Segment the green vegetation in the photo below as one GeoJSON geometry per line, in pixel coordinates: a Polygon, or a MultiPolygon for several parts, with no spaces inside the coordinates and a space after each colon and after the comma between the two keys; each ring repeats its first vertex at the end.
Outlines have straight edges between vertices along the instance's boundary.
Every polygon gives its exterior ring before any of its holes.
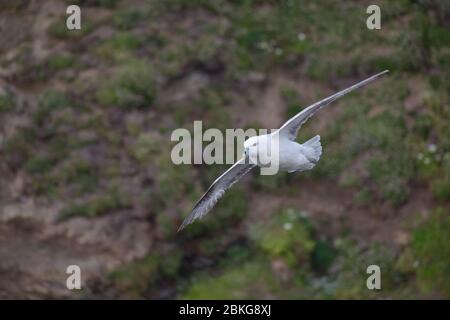
{"type": "MultiPolygon", "coordinates": [[[[149,228],[148,238],[135,240],[153,244],[149,251],[113,270],[104,282],[111,297],[136,298],[223,298],[338,299],[446,298],[450,296],[449,276],[450,126],[450,42],[447,18],[450,11],[445,1],[382,1],[382,31],[368,31],[365,25],[366,6],[357,1],[166,0],[129,3],[117,0],[78,0],[66,2],[84,7],[81,31],[67,31],[64,15],[50,16],[45,39],[20,34],[0,55],[3,76],[0,85],[0,174],[12,182],[0,191],[3,202],[12,204],[31,199],[37,208],[59,207],[58,223],[75,218],[97,223],[121,218],[120,223],[139,222],[149,228]],[[170,133],[177,128],[192,130],[193,120],[201,120],[206,128],[262,128],[293,116],[311,102],[385,68],[391,71],[386,77],[332,104],[301,128],[299,143],[321,134],[324,154],[312,172],[261,176],[257,170],[228,190],[209,215],[177,234],[177,228],[206,189],[228,166],[174,165],[170,158],[170,133]],[[382,270],[382,291],[366,290],[367,265],[378,264],[382,270]],[[330,198],[307,197],[313,193],[328,194],[330,198]]],[[[22,0],[16,5],[0,5],[18,16],[26,6],[22,0]]]]}
{"type": "Polygon", "coordinates": [[[80,203],[74,203],[70,204],[60,212],[59,217],[60,221],[74,217],[82,217],[93,218],[97,217],[101,215],[107,214],[115,210],[128,207],[129,205],[123,190],[113,187],[104,194],[99,196],[96,196],[90,199],[86,202],[80,203]]]}
{"type": "MultiPolygon", "coordinates": [[[[71,185],[77,195],[81,195],[90,192],[94,191],[98,184],[98,178],[96,169],[94,165],[82,158],[75,158],[61,167],[58,174],[58,180],[67,185],[71,185]]],[[[111,203],[117,200],[117,195],[112,194],[111,203]]]]}
{"type": "Polygon", "coordinates": [[[139,48],[140,44],[139,38],[131,34],[125,33],[117,33],[111,40],[111,46],[113,50],[133,50],[139,48]]]}
{"type": "Polygon", "coordinates": [[[301,214],[292,209],[288,209],[283,212],[275,213],[275,218],[269,221],[256,225],[252,233],[252,237],[259,247],[272,258],[282,258],[289,266],[293,267],[299,264],[308,264],[311,253],[314,249],[315,244],[311,237],[312,228],[306,224],[307,220],[303,218],[301,214]]]}
{"type": "Polygon", "coordinates": [[[56,54],[50,57],[48,61],[48,67],[53,71],[57,71],[67,69],[73,67],[75,63],[75,59],[73,55],[66,53],[64,54],[56,54]]]}
{"type": "Polygon", "coordinates": [[[304,53],[307,46],[307,41],[299,40],[298,36],[302,29],[301,23],[304,11],[301,3],[296,1],[282,2],[271,11],[257,11],[255,2],[247,1],[240,6],[239,10],[235,11],[230,15],[233,25],[233,31],[235,35],[238,47],[235,54],[237,61],[236,66],[240,69],[267,68],[274,64],[282,62],[288,57],[292,58],[297,55],[304,53]]]}
{"type": "Polygon", "coordinates": [[[281,95],[285,101],[286,105],[286,116],[285,114],[286,119],[289,119],[296,115],[296,114],[300,112],[300,111],[299,105],[302,105],[301,101],[299,98],[299,93],[294,90],[290,89],[286,89],[281,92],[281,95]]]}
{"type": "Polygon", "coordinates": [[[82,29],[78,30],[79,29],[73,30],[69,30],[66,25],[66,17],[64,17],[54,21],[48,28],[47,31],[50,36],[56,39],[61,40],[79,39],[88,34],[94,30],[94,26],[88,21],[83,21],[82,29]]]}
{"type": "Polygon", "coordinates": [[[11,111],[14,107],[15,101],[13,93],[6,91],[5,93],[1,94],[0,95],[0,113],[5,112],[11,111]]]}
{"type": "Polygon", "coordinates": [[[163,143],[163,139],[158,133],[152,132],[147,133],[142,133],[138,136],[134,145],[133,146],[131,151],[134,157],[139,161],[143,163],[148,163],[150,160],[161,152],[160,144],[163,143]]]}
{"type": "Polygon", "coordinates": [[[147,288],[157,279],[160,260],[160,256],[157,254],[153,254],[134,262],[114,272],[111,276],[114,283],[120,291],[125,293],[131,298],[137,298],[144,294],[147,288]]]}
{"type": "Polygon", "coordinates": [[[136,9],[127,9],[129,10],[125,10],[117,12],[114,16],[114,21],[113,19],[114,25],[115,27],[121,30],[129,30],[137,26],[144,17],[144,13],[140,10],[136,9]]]}
{"type": "Polygon", "coordinates": [[[276,213],[266,224],[261,223],[252,230],[250,234],[258,249],[246,251],[243,247],[232,247],[225,257],[229,262],[223,264],[222,272],[214,275],[203,273],[191,279],[191,284],[181,297],[185,299],[246,299],[272,297],[283,299],[323,299],[334,298],[347,299],[392,297],[403,298],[408,296],[415,285],[411,282],[409,269],[401,268],[405,256],[397,256],[385,245],[374,244],[368,247],[362,247],[349,238],[336,238],[334,243],[319,238],[310,222],[304,215],[289,208],[276,213]],[[366,286],[366,267],[372,264],[378,264],[383,271],[383,291],[369,291],[366,286]],[[274,227],[278,232],[275,239],[272,226],[280,223],[282,227],[274,227]],[[271,232],[266,237],[265,231],[271,232]]]}
{"type": "Polygon", "coordinates": [[[450,252],[450,217],[446,209],[440,208],[434,214],[426,223],[415,231],[412,243],[412,248],[417,261],[417,278],[420,286],[427,294],[439,292],[446,296],[450,296],[450,281],[448,275],[448,271],[450,267],[450,257],[448,253],[450,252]]]}
{"type": "Polygon", "coordinates": [[[260,299],[264,297],[269,297],[271,284],[275,280],[271,278],[270,269],[265,264],[254,262],[252,263],[247,263],[238,267],[234,267],[224,273],[218,277],[214,278],[206,278],[195,279],[195,281],[186,293],[181,297],[184,299],[260,299]]]}
{"type": "Polygon", "coordinates": [[[121,66],[113,78],[105,82],[98,90],[96,96],[99,103],[105,106],[118,106],[122,108],[129,109],[142,107],[150,105],[155,98],[156,92],[156,86],[153,69],[147,62],[136,60],[121,66]]]}
{"type": "Polygon", "coordinates": [[[152,290],[152,287],[159,281],[163,280],[167,281],[178,275],[180,269],[182,256],[180,252],[172,250],[164,254],[159,252],[153,253],[141,259],[139,259],[117,270],[110,274],[111,280],[122,295],[128,298],[138,298],[152,290]]]}
{"type": "Polygon", "coordinates": [[[32,173],[44,173],[48,171],[53,167],[55,163],[55,159],[53,158],[48,157],[44,156],[37,156],[31,158],[25,163],[24,168],[27,172],[32,173]]]}
{"type": "Polygon", "coordinates": [[[36,125],[43,125],[48,122],[52,113],[70,106],[70,102],[68,98],[64,92],[51,90],[45,92],[40,95],[38,102],[38,106],[37,110],[33,113],[32,117],[33,121],[36,125]]]}

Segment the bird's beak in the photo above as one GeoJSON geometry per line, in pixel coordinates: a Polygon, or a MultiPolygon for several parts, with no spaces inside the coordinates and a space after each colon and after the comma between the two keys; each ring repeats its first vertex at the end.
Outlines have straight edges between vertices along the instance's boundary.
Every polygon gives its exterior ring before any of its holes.
{"type": "Polygon", "coordinates": [[[250,163],[249,160],[249,148],[245,148],[244,152],[245,160],[245,164],[249,164],[250,163]]]}

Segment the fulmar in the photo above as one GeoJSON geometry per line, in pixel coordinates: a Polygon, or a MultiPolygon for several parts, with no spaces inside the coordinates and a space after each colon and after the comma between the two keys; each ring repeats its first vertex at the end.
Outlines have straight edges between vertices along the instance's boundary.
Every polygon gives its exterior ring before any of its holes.
{"type": "Polygon", "coordinates": [[[202,197],[195,205],[192,211],[185,219],[177,231],[179,231],[196,220],[205,216],[229,188],[241,178],[257,166],[262,167],[267,166],[267,162],[263,163],[261,159],[269,154],[272,160],[276,159],[279,170],[286,171],[290,173],[311,170],[318,162],[322,154],[322,148],[319,135],[315,136],[302,144],[296,142],[297,133],[301,126],[319,110],[348,93],[366,85],[390,71],[385,70],[332,95],[309,106],[301,111],[282,125],[279,129],[269,134],[255,136],[251,137],[244,142],[244,154],[242,158],[233,165],[217,179],[213,183],[202,197]],[[276,152],[273,151],[275,143],[276,141],[276,152]]]}

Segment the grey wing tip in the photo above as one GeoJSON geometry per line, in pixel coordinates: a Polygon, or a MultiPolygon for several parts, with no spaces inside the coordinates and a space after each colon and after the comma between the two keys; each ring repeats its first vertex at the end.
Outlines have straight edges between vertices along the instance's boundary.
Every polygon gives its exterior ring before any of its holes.
{"type": "Polygon", "coordinates": [[[359,88],[377,79],[383,75],[388,73],[391,71],[387,69],[383,71],[371,76],[368,78],[360,82],[349,88],[345,90],[349,92],[355,90],[353,89],[359,88]]]}
{"type": "Polygon", "coordinates": [[[198,212],[195,207],[192,212],[185,218],[183,222],[178,229],[177,232],[179,232],[184,229],[184,228],[190,224],[191,224],[198,218],[200,218],[197,216],[198,212]]]}
{"type": "Polygon", "coordinates": [[[185,223],[183,222],[179,227],[177,230],[177,233],[181,231],[185,228],[185,223]]]}
{"type": "Polygon", "coordinates": [[[379,78],[384,75],[390,72],[391,71],[387,69],[374,75],[367,79],[367,80],[372,81],[379,78]]]}
{"type": "Polygon", "coordinates": [[[177,231],[178,232],[182,231],[185,227],[193,222],[193,218],[192,220],[191,215],[189,215],[189,216],[185,218],[183,222],[179,227],[177,231]]]}
{"type": "Polygon", "coordinates": [[[374,77],[378,77],[385,74],[390,72],[391,71],[387,69],[375,75],[374,77]]]}

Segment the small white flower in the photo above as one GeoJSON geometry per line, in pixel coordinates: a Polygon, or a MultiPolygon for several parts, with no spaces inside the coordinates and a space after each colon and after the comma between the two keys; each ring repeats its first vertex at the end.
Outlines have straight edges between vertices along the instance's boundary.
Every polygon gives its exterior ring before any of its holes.
{"type": "Polygon", "coordinates": [[[423,160],[424,156],[422,153],[418,153],[417,155],[417,159],[419,160],[423,160]]]}
{"type": "Polygon", "coordinates": [[[283,226],[284,229],[287,230],[291,230],[293,226],[292,223],[285,223],[283,226]]]}
{"type": "Polygon", "coordinates": [[[275,55],[280,56],[283,52],[284,51],[280,48],[276,48],[274,52],[275,52],[275,55]]]}
{"type": "Polygon", "coordinates": [[[413,268],[418,268],[419,264],[420,264],[418,260],[415,260],[413,263],[413,268]]]}
{"type": "Polygon", "coordinates": [[[297,37],[299,41],[304,41],[306,39],[306,35],[304,33],[300,32],[297,37]]]}
{"type": "Polygon", "coordinates": [[[268,43],[264,41],[260,42],[259,41],[258,46],[259,48],[265,50],[267,50],[269,47],[268,43]]]}
{"type": "Polygon", "coordinates": [[[434,144],[429,144],[428,147],[428,151],[432,153],[435,153],[437,150],[437,146],[434,144]]]}

